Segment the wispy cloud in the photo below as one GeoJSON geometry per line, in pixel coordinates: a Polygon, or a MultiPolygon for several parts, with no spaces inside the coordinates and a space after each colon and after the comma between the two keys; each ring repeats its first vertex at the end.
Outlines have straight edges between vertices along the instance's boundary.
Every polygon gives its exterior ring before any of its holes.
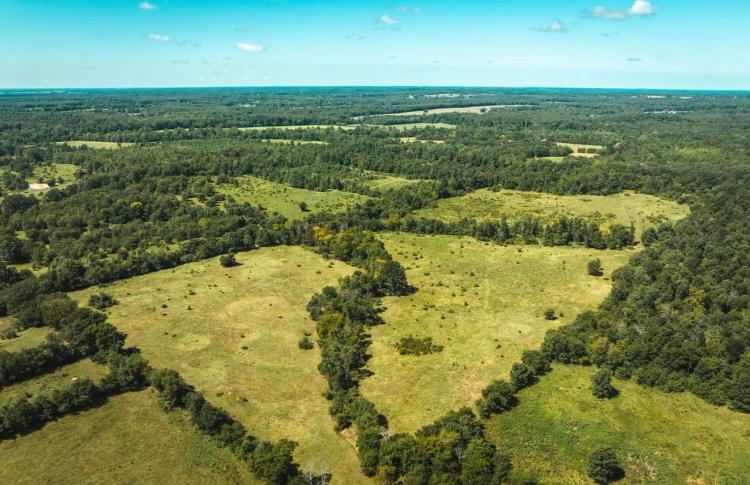
{"type": "Polygon", "coordinates": [[[392,8],[396,11],[400,13],[410,13],[417,14],[421,13],[422,9],[421,8],[418,4],[416,4],[412,6],[406,5],[397,5],[390,7],[392,8]]]}
{"type": "Polygon", "coordinates": [[[172,38],[168,35],[161,34],[157,33],[150,33],[147,35],[147,39],[153,41],[165,43],[171,42],[172,38]]]}
{"type": "Polygon", "coordinates": [[[352,33],[352,34],[345,35],[344,38],[350,40],[364,40],[366,37],[356,33],[352,33]]]}
{"type": "Polygon", "coordinates": [[[642,62],[643,60],[642,58],[636,57],[628,57],[630,58],[626,58],[626,62],[642,62]]]}
{"type": "Polygon", "coordinates": [[[238,27],[234,30],[237,32],[249,33],[253,33],[256,32],[256,28],[250,25],[245,25],[247,26],[238,27]]]}
{"type": "Polygon", "coordinates": [[[589,15],[595,18],[615,20],[622,20],[631,17],[637,17],[650,16],[655,14],[656,10],[650,0],[635,0],[632,6],[628,10],[610,8],[602,6],[598,6],[592,9],[588,13],[589,15]]]}
{"type": "Polygon", "coordinates": [[[394,26],[399,24],[400,22],[399,20],[387,14],[385,14],[380,16],[378,20],[381,25],[388,26],[394,26]]]}
{"type": "Polygon", "coordinates": [[[140,3],[139,2],[138,6],[141,10],[150,11],[157,9],[156,5],[148,1],[144,1],[140,3]]]}
{"type": "Polygon", "coordinates": [[[554,19],[551,24],[533,29],[539,32],[546,33],[563,33],[567,32],[567,29],[563,22],[559,19],[554,19]]]}
{"type": "Polygon", "coordinates": [[[267,48],[263,45],[259,44],[255,44],[243,42],[239,42],[235,45],[237,49],[247,52],[255,53],[259,53],[265,50],[267,48]]]}

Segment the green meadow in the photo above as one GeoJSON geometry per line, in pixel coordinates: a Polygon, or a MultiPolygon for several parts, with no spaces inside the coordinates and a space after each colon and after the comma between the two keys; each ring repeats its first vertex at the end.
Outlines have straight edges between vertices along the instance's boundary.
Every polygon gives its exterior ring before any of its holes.
{"type": "MultiPolygon", "coordinates": [[[[127,345],[139,347],[152,366],[173,368],[215,404],[224,408],[247,427],[250,433],[267,440],[292,439],[300,444],[294,456],[303,470],[332,471],[336,484],[365,483],[367,478],[361,475],[354,446],[344,437],[336,433],[328,411],[328,403],[323,395],[328,385],[316,369],[320,359],[319,349],[301,350],[297,344],[305,332],[315,333],[315,323],[308,318],[305,307],[311,296],[325,286],[335,284],[339,278],[351,272],[351,268],[341,262],[329,262],[314,253],[298,247],[276,247],[238,254],[239,267],[223,268],[216,258],[113,283],[104,289],[121,303],[108,310],[110,321],[128,335],[127,345]]],[[[92,289],[72,294],[78,300],[85,303],[90,294],[102,289],[92,289]]]]}
{"type": "Polygon", "coordinates": [[[613,270],[625,264],[634,251],[599,251],[579,247],[501,246],[481,242],[469,237],[443,236],[422,236],[400,233],[389,233],[382,236],[388,250],[406,268],[409,281],[419,290],[408,297],[388,297],[383,300],[385,324],[372,328],[372,358],[367,367],[375,373],[362,382],[363,391],[389,419],[394,431],[413,431],[450,411],[475,402],[482,389],[494,378],[507,375],[513,363],[520,361],[522,351],[539,347],[547,330],[568,323],[580,312],[593,309],[603,300],[610,290],[609,276],[613,270]],[[435,344],[445,346],[442,352],[421,356],[402,356],[394,346],[400,339],[409,335],[432,338],[435,344]],[[601,258],[606,274],[600,278],[589,276],[585,267],[592,258],[601,258]],[[559,316],[556,321],[545,320],[543,314],[547,307],[553,307],[559,316]]]}
{"type": "Polygon", "coordinates": [[[323,192],[297,188],[251,176],[235,177],[235,183],[217,185],[216,190],[221,193],[228,195],[240,202],[248,202],[256,205],[260,205],[272,212],[277,212],[290,219],[301,219],[307,216],[310,212],[329,211],[335,212],[343,211],[357,203],[363,202],[368,199],[363,195],[335,190],[323,192]],[[303,202],[307,205],[308,211],[302,211],[299,205],[303,202]]]}
{"type": "Polygon", "coordinates": [[[527,479],[547,484],[593,484],[586,476],[588,454],[600,444],[615,448],[625,475],[620,484],[713,484],[742,485],[750,475],[750,416],[712,405],[689,393],[670,394],[628,381],[613,380],[613,386],[619,390],[619,396],[608,400],[597,399],[591,394],[590,383],[594,368],[555,365],[553,371],[536,384],[519,392],[519,405],[510,411],[492,418],[487,424],[487,437],[511,453],[513,464],[513,483],[524,483],[527,479]]]}
{"type": "Polygon", "coordinates": [[[504,216],[511,222],[527,215],[540,218],[544,221],[551,221],[562,216],[573,217],[583,217],[604,227],[617,223],[627,225],[634,224],[638,236],[646,227],[657,226],[662,223],[675,221],[688,215],[689,209],[687,205],[683,205],[650,195],[625,193],[605,196],[586,195],[564,196],[546,193],[511,190],[492,191],[487,189],[481,189],[464,195],[440,200],[435,207],[417,210],[417,216],[453,221],[466,217],[474,218],[478,220],[497,220],[504,216]]]}

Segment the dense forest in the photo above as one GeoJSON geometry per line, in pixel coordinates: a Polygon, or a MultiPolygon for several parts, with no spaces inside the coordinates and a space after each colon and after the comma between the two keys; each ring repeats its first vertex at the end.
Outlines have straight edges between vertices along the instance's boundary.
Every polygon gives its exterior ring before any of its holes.
{"type": "MultiPolygon", "coordinates": [[[[532,385],[556,362],[599,366],[619,378],[670,391],[689,391],[712,403],[750,413],[750,144],[750,96],[733,93],[657,93],[573,90],[292,88],[276,89],[5,91],[0,94],[0,315],[14,322],[2,337],[11,339],[32,326],[55,329],[41,346],[17,352],[0,351],[0,387],[22,382],[87,357],[111,367],[102,382],[80,381],[49,396],[22,399],[0,409],[0,439],[28,433],[61,416],[102,404],[110,395],[153,386],[164,409],[186,409],[196,427],[245,460],[258,477],[270,483],[327,483],[328,476],[304,477],[292,459],[294,443],[259,440],[171,369],[152,369],[101,312],[76,305],[65,293],[222,255],[280,245],[300,245],[358,269],[335,287],[321,288],[306,307],[315,323],[331,414],[339,430],[355,427],[357,451],[363,472],[386,483],[503,483],[512,469],[509,456],[486,439],[483,419],[515,407],[519,390],[532,385]],[[497,245],[581,246],[603,252],[637,248],[628,265],[612,273],[612,291],[600,307],[547,334],[541,349],[529,349],[506,380],[489,375],[476,409],[457,409],[413,434],[388,432],[388,421],[360,391],[359,382],[368,375],[369,327],[382,324],[382,298],[414,293],[403,267],[376,236],[383,231],[470,236],[497,245]],[[610,195],[631,191],[690,205],[690,215],[680,221],[655,224],[637,237],[633,225],[615,224],[605,228],[581,217],[535,218],[445,221],[417,216],[417,210],[478,189],[534,191],[560,195],[610,195]],[[316,192],[346,191],[367,199],[337,211],[305,212],[291,219],[260,205],[235,198],[220,189],[248,176],[316,192]],[[414,116],[388,116],[392,113],[495,104],[508,107],[475,114],[457,112],[414,116]],[[602,146],[595,157],[581,157],[558,141],[602,146]],[[395,176],[404,183],[381,191],[369,182],[395,176]],[[47,183],[49,189],[28,190],[28,182],[47,183]],[[114,149],[94,149],[95,142],[111,142],[114,149]],[[68,174],[55,171],[58,166],[73,167],[68,174]]],[[[102,310],[115,302],[104,292],[90,305],[102,310]]]]}

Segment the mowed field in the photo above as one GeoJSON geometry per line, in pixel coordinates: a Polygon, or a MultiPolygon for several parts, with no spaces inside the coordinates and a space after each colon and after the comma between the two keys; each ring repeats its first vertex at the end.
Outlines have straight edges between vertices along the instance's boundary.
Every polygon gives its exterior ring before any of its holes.
{"type": "Polygon", "coordinates": [[[96,383],[109,372],[108,366],[96,364],[89,359],[85,359],[63,366],[50,373],[41,375],[35,378],[17,383],[0,389],[0,406],[20,397],[29,397],[41,395],[48,395],[56,389],[60,389],[65,388],[71,385],[73,381],[82,378],[88,378],[96,383]]]}
{"type": "MultiPolygon", "coordinates": [[[[422,110],[418,110],[383,114],[374,116],[413,116],[428,115],[452,113],[458,113],[481,114],[487,113],[493,110],[499,109],[518,108],[528,107],[528,105],[478,105],[480,106],[457,107],[437,108],[422,110]]],[[[367,118],[364,116],[360,116],[352,119],[362,119],[367,118]]]]}
{"type": "MultiPolygon", "coordinates": [[[[328,412],[328,403],[323,396],[327,386],[317,369],[320,358],[319,349],[301,350],[297,346],[305,331],[315,334],[315,323],[308,318],[305,307],[311,296],[327,285],[335,285],[339,278],[351,272],[351,268],[339,262],[329,263],[314,253],[298,247],[276,247],[238,254],[239,267],[223,268],[216,258],[117,282],[105,288],[121,303],[109,309],[110,321],[128,335],[127,344],[139,347],[152,366],[173,368],[205,395],[209,401],[224,408],[245,425],[252,434],[264,439],[292,439],[300,444],[294,456],[304,470],[331,470],[337,484],[367,483],[360,470],[354,447],[335,431],[328,412]]],[[[84,303],[90,294],[101,289],[90,289],[71,296],[84,303]]]]}
{"type": "Polygon", "coordinates": [[[514,484],[533,479],[544,484],[593,484],[586,476],[588,454],[596,447],[601,445],[612,446],[616,451],[626,475],[620,484],[658,483],[663,484],[714,484],[739,485],[748,483],[750,475],[750,415],[713,406],[691,394],[669,394],[628,381],[613,380],[613,384],[621,393],[611,400],[599,400],[590,393],[590,379],[596,368],[555,365],[553,371],[533,386],[519,392],[520,405],[508,412],[494,417],[487,424],[488,438],[512,454],[514,484]]]}
{"type": "Polygon", "coordinates": [[[583,195],[563,196],[545,193],[504,190],[494,192],[487,189],[481,189],[462,196],[438,200],[436,207],[417,210],[417,216],[453,221],[466,217],[482,220],[497,220],[504,215],[510,222],[527,215],[540,218],[544,221],[551,221],[562,216],[573,217],[582,217],[597,223],[604,228],[615,223],[627,225],[634,223],[637,237],[646,227],[657,226],[662,223],[677,220],[688,215],[690,207],[650,195],[640,194],[618,194],[606,196],[583,195]]]}
{"type": "MultiPolygon", "coordinates": [[[[0,350],[11,352],[16,352],[28,348],[35,347],[44,342],[47,335],[50,331],[50,328],[40,327],[33,327],[17,333],[17,337],[9,339],[0,339],[0,350]]],[[[4,317],[2,322],[0,322],[0,331],[12,326],[10,317],[4,317]]]]}
{"type": "Polygon", "coordinates": [[[567,147],[574,151],[570,156],[583,157],[588,158],[592,158],[597,156],[600,154],[594,152],[590,153],[586,152],[589,150],[595,150],[597,151],[602,150],[606,147],[599,145],[592,145],[571,143],[559,142],[555,145],[562,147],[567,147]]]}
{"type": "Polygon", "coordinates": [[[290,219],[304,219],[310,212],[329,211],[335,212],[345,210],[354,205],[365,201],[368,197],[358,194],[334,190],[324,192],[301,189],[251,176],[242,176],[235,179],[236,183],[217,185],[216,190],[221,193],[231,196],[239,202],[248,202],[256,205],[260,205],[272,212],[277,212],[290,219]],[[306,202],[309,212],[302,211],[299,206],[300,202],[306,202]]]}
{"type": "Polygon", "coordinates": [[[109,150],[122,148],[129,147],[135,145],[134,143],[122,142],[114,142],[92,141],[87,141],[75,140],[73,141],[67,141],[57,143],[62,144],[75,148],[79,148],[85,146],[92,149],[104,149],[109,150]]]}
{"type": "Polygon", "coordinates": [[[371,329],[373,357],[367,367],[375,373],[362,382],[363,394],[374,401],[380,411],[388,416],[393,431],[413,431],[452,410],[474,403],[483,388],[494,378],[507,378],[511,365],[519,361],[523,350],[539,348],[547,330],[569,322],[582,311],[594,309],[610,291],[609,276],[613,270],[625,264],[634,251],[599,251],[576,247],[506,246],[483,243],[468,237],[444,236],[422,236],[400,233],[382,235],[389,252],[405,266],[410,283],[419,289],[408,297],[384,298],[384,324],[371,329]],[[432,338],[435,343],[445,347],[442,352],[421,356],[401,356],[393,346],[407,335],[432,338]],[[588,260],[601,258],[606,276],[601,278],[589,276],[586,269],[588,260]],[[557,320],[547,321],[542,314],[551,306],[562,316],[557,320]]]}
{"type": "Polygon", "coordinates": [[[57,420],[30,434],[13,439],[0,441],[0,454],[2,461],[0,468],[0,483],[15,484],[105,484],[128,483],[193,484],[198,483],[259,484],[246,465],[225,449],[220,448],[210,438],[195,431],[188,418],[177,412],[167,414],[158,407],[155,393],[149,390],[113,396],[103,406],[57,420]]]}

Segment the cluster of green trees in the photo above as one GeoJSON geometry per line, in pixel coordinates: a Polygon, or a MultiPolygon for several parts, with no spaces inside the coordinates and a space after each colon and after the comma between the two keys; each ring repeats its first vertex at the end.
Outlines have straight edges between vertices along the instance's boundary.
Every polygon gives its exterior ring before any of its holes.
{"type": "Polygon", "coordinates": [[[631,247],[635,244],[635,231],[633,226],[628,227],[616,223],[603,232],[596,223],[587,221],[582,218],[570,218],[563,216],[553,223],[543,223],[540,219],[526,215],[510,224],[504,216],[498,222],[490,221],[477,222],[473,219],[464,219],[454,222],[447,222],[435,219],[409,217],[383,225],[388,229],[423,234],[444,234],[473,236],[481,240],[495,241],[500,244],[516,243],[531,244],[543,244],[547,246],[560,246],[579,244],[596,249],[619,249],[631,247]]]}
{"type": "Polygon", "coordinates": [[[415,355],[420,356],[440,352],[444,349],[444,346],[433,343],[433,339],[430,337],[419,338],[411,335],[401,338],[394,346],[400,355],[415,355]]]}

